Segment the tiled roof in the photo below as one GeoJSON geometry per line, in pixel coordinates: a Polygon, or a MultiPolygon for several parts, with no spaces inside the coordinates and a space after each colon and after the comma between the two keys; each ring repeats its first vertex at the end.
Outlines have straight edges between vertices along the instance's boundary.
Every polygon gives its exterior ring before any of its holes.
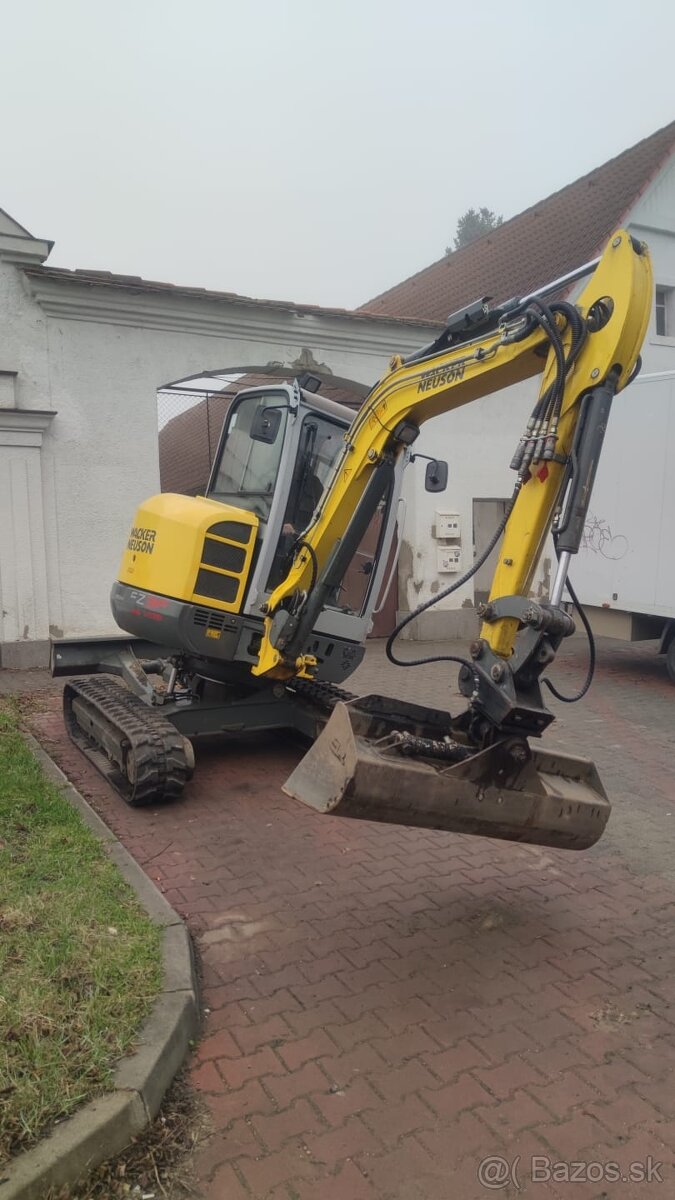
{"type": "Polygon", "coordinates": [[[597,255],[613,230],[620,226],[635,203],[675,148],[675,121],[598,168],[511,219],[473,243],[445,257],[361,306],[360,311],[375,315],[444,322],[451,313],[478,298],[489,296],[496,302],[527,293],[553,279],[558,278],[597,255]]]}

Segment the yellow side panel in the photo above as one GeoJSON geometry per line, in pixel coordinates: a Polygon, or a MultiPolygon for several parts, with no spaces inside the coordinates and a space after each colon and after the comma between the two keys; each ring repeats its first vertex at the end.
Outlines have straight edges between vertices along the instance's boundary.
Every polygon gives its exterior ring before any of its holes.
{"type": "Polygon", "coordinates": [[[257,516],[248,511],[203,498],[164,493],[150,498],[137,510],[122,559],[118,580],[128,585],[177,600],[192,601],[230,612],[240,612],[249,575],[259,523],[257,516]],[[205,545],[213,547],[214,543],[228,553],[235,563],[230,570],[204,562],[205,545]],[[218,598],[218,592],[226,592],[227,599],[218,598]],[[199,576],[201,591],[196,590],[199,576]]]}

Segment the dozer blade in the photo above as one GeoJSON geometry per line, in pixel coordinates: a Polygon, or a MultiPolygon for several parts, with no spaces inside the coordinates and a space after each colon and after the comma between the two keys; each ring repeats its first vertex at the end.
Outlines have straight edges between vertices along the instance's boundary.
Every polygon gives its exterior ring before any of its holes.
{"type": "MultiPolygon", "coordinates": [[[[594,764],[590,760],[529,747],[523,738],[507,738],[456,763],[404,757],[390,735],[372,740],[373,722],[371,714],[358,708],[370,699],[337,705],[325,728],[284,785],[285,793],[322,813],[510,840],[567,849],[587,849],[600,838],[609,818],[610,805],[594,764]]],[[[403,727],[399,717],[405,706],[395,701],[399,714],[398,729],[403,727]]]]}

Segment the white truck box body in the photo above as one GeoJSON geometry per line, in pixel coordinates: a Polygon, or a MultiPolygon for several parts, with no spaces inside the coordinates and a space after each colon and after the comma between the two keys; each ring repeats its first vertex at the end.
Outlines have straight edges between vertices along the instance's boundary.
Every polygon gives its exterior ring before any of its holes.
{"type": "MultiPolygon", "coordinates": [[[[616,397],[613,405],[580,551],[571,563],[570,578],[583,604],[595,608],[652,617],[675,618],[675,371],[639,375],[636,381],[616,397]]],[[[619,623],[615,622],[616,636],[621,636],[619,623]]],[[[638,631],[631,636],[649,636],[638,631]]]]}

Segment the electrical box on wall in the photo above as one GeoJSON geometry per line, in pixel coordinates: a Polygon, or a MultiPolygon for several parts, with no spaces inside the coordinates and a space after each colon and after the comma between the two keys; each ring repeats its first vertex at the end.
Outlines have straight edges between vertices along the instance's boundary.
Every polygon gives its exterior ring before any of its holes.
{"type": "Polygon", "coordinates": [[[461,536],[460,515],[456,513],[442,512],[436,511],[436,538],[441,540],[444,539],[459,539],[461,536]]]}
{"type": "Polygon", "coordinates": [[[437,547],[437,569],[438,573],[458,573],[461,569],[461,559],[462,553],[460,547],[452,546],[445,546],[441,547],[437,547]]]}

